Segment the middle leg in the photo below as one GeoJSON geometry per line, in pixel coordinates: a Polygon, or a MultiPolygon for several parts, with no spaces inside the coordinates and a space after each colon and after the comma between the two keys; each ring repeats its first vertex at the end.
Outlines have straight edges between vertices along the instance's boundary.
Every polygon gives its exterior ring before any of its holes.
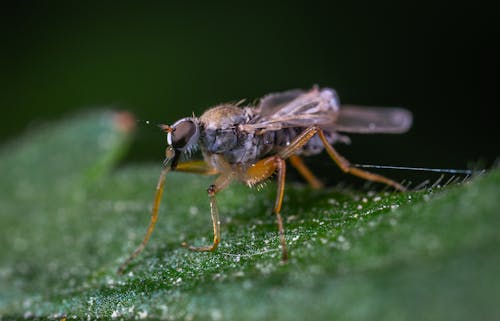
{"type": "Polygon", "coordinates": [[[274,210],[278,227],[280,241],[282,252],[282,261],[284,262],[288,260],[288,255],[282,217],[280,213],[284,196],[284,191],[286,171],[286,163],[284,159],[278,156],[271,156],[261,160],[256,163],[245,171],[242,178],[248,185],[252,186],[267,179],[276,172],[277,174],[277,192],[274,210]]]}

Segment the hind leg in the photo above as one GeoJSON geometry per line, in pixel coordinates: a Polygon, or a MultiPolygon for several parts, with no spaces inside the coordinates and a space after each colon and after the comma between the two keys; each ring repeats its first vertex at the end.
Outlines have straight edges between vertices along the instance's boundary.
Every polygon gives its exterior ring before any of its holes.
{"type": "Polygon", "coordinates": [[[291,155],[293,156],[290,156],[289,160],[292,166],[300,173],[313,189],[319,189],[323,187],[323,183],[318,179],[306,165],[303,161],[302,158],[296,155],[291,155]]]}
{"type": "Polygon", "coordinates": [[[395,181],[380,175],[363,170],[352,166],[350,162],[338,153],[329,143],[321,129],[318,129],[317,133],[322,141],[325,148],[327,152],[332,159],[339,167],[343,171],[349,174],[368,180],[376,182],[385,184],[393,187],[400,191],[404,191],[407,189],[405,187],[395,181]]]}
{"type": "Polygon", "coordinates": [[[339,154],[330,144],[321,129],[316,126],[311,126],[294,139],[289,145],[278,153],[281,158],[286,159],[291,157],[315,135],[317,134],[320,138],[327,152],[332,159],[340,168],[344,172],[364,179],[388,185],[393,187],[401,191],[405,191],[407,189],[400,184],[392,180],[381,175],[362,170],[351,165],[349,161],[339,154]]]}

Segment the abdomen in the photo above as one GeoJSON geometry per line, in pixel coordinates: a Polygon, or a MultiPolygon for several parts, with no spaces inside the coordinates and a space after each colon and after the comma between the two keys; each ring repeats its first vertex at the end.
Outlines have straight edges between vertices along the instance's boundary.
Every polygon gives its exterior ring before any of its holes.
{"type": "MultiPolygon", "coordinates": [[[[260,136],[261,144],[260,153],[260,158],[264,158],[266,156],[279,153],[283,149],[287,147],[290,143],[306,129],[302,127],[295,127],[291,128],[287,128],[276,131],[267,132],[260,136]]],[[[321,153],[325,147],[318,135],[314,135],[309,141],[296,152],[297,155],[309,156],[321,153]]],[[[323,131],[329,143],[332,144],[336,141],[337,134],[333,132],[323,131]]]]}
{"type": "MultiPolygon", "coordinates": [[[[249,134],[235,130],[212,132],[206,131],[203,138],[202,151],[207,154],[217,154],[222,155],[227,162],[231,164],[252,164],[266,157],[275,155],[285,148],[298,136],[307,128],[294,127],[292,128],[286,128],[276,131],[268,131],[261,135],[249,134]]],[[[309,156],[321,153],[324,148],[323,144],[319,136],[315,135],[302,147],[296,151],[297,155],[309,156]]],[[[335,132],[324,131],[326,137],[330,144],[333,144],[338,136],[335,132]]]]}

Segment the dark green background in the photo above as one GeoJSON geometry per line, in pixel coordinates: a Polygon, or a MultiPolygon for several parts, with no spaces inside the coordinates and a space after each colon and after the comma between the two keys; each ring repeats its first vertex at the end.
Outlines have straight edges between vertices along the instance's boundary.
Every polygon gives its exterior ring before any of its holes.
{"type": "MultiPolygon", "coordinates": [[[[498,108],[498,38],[498,13],[486,3],[475,1],[466,6],[451,2],[433,2],[411,5],[397,1],[376,1],[364,3],[347,1],[324,4],[310,2],[255,3],[172,1],[138,1],[100,4],[88,2],[74,3],[57,3],[19,2],[1,10],[1,87],[2,124],[0,128],[0,140],[4,142],[29,129],[77,110],[104,107],[130,110],[139,118],[168,123],[194,112],[198,115],[209,106],[226,101],[236,101],[242,98],[254,99],[266,93],[298,87],[307,88],[315,84],[337,88],[343,102],[387,106],[405,106],[415,113],[415,125],[409,134],[398,136],[353,136],[353,146],[338,148],[349,158],[356,162],[397,165],[465,168],[471,162],[482,161],[489,166],[498,155],[499,128],[495,114],[498,108]]],[[[162,161],[164,138],[154,127],[140,126],[128,161],[162,161]]],[[[320,159],[318,166],[331,166],[320,159]]]]}

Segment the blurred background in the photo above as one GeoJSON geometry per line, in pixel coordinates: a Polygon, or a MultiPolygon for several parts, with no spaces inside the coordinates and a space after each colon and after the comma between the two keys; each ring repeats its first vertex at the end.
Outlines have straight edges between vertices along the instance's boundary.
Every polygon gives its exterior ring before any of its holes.
{"type": "MultiPolygon", "coordinates": [[[[293,1],[278,3],[235,3],[231,1],[135,1],[115,3],[21,1],[1,10],[1,108],[0,144],[5,143],[32,128],[80,111],[97,108],[112,108],[132,111],[140,119],[169,124],[193,113],[199,115],[208,107],[225,101],[253,100],[267,93],[296,88],[309,88],[314,84],[336,88],[343,103],[406,107],[414,113],[414,126],[407,135],[352,135],[352,146],[338,146],[338,150],[353,162],[391,165],[463,168],[473,165],[484,167],[493,164],[499,153],[498,97],[499,13],[482,1],[471,2],[466,6],[451,2],[436,1],[411,5],[404,2],[380,0],[363,4],[351,1],[320,3],[293,1]]],[[[161,162],[164,154],[165,138],[156,127],[139,124],[136,137],[131,150],[124,162],[161,162]]],[[[310,161],[322,171],[333,167],[326,157],[318,157],[310,161]]]]}

